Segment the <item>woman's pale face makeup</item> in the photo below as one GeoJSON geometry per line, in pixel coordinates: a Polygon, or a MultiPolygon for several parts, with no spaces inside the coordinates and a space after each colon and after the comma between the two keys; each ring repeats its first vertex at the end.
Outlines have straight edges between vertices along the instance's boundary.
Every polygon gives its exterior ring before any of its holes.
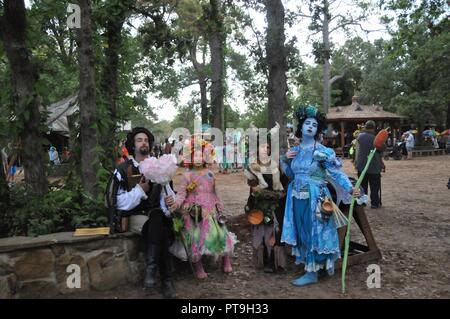
{"type": "Polygon", "coordinates": [[[305,137],[314,138],[317,132],[318,128],[318,123],[316,119],[314,118],[307,118],[304,122],[302,128],[302,136],[305,137]]]}

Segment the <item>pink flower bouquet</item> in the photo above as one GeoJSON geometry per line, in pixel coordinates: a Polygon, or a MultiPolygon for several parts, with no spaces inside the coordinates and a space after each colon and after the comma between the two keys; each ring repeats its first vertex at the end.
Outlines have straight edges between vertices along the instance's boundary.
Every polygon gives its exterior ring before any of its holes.
{"type": "Polygon", "coordinates": [[[140,171],[145,177],[145,178],[150,180],[154,183],[160,184],[165,186],[172,180],[176,173],[177,167],[177,160],[174,154],[165,154],[158,159],[154,157],[148,158],[140,162],[139,167],[140,171]]]}

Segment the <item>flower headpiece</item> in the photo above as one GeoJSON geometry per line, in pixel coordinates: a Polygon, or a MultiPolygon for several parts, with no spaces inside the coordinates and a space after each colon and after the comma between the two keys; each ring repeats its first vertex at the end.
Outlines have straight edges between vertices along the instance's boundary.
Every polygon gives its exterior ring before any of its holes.
{"type": "Polygon", "coordinates": [[[215,150],[213,145],[207,141],[202,139],[192,137],[189,143],[185,146],[186,150],[183,150],[183,161],[185,166],[188,167],[193,164],[193,154],[195,150],[201,150],[203,154],[203,163],[211,163],[215,156],[215,150]]]}
{"type": "Polygon", "coordinates": [[[297,121],[301,122],[307,118],[315,118],[318,120],[325,120],[326,117],[325,114],[319,111],[318,108],[312,105],[308,105],[310,106],[303,106],[299,107],[295,113],[295,118],[296,116],[297,121]]]}

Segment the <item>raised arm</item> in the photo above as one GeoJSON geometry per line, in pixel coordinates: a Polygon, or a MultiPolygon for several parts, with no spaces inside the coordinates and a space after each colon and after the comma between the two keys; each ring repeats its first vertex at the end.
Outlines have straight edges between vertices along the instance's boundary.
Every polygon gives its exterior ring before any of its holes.
{"type": "Polygon", "coordinates": [[[335,152],[331,149],[327,149],[326,151],[327,158],[324,164],[327,171],[333,182],[337,184],[343,188],[349,193],[351,193],[353,189],[351,182],[346,174],[342,170],[342,164],[336,156],[335,152]]]}
{"type": "MultiPolygon", "coordinates": [[[[289,179],[289,180],[293,180],[295,177],[295,175],[293,171],[292,172],[291,164],[293,159],[287,157],[287,154],[285,154],[280,157],[280,168],[283,172],[289,179]]],[[[296,147],[292,147],[291,152],[296,152],[298,153],[300,149],[299,146],[294,146],[296,147]]]]}

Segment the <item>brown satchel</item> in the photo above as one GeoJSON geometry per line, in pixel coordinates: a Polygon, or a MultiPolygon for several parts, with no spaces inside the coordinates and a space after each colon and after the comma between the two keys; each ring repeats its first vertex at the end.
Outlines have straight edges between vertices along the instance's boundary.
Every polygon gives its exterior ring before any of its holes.
{"type": "MultiPolygon", "coordinates": [[[[136,185],[140,183],[143,177],[141,174],[137,174],[133,175],[132,165],[129,165],[127,171],[127,173],[128,191],[135,187],[136,185]]],[[[121,232],[127,232],[129,228],[129,217],[121,217],[121,232]]]]}

